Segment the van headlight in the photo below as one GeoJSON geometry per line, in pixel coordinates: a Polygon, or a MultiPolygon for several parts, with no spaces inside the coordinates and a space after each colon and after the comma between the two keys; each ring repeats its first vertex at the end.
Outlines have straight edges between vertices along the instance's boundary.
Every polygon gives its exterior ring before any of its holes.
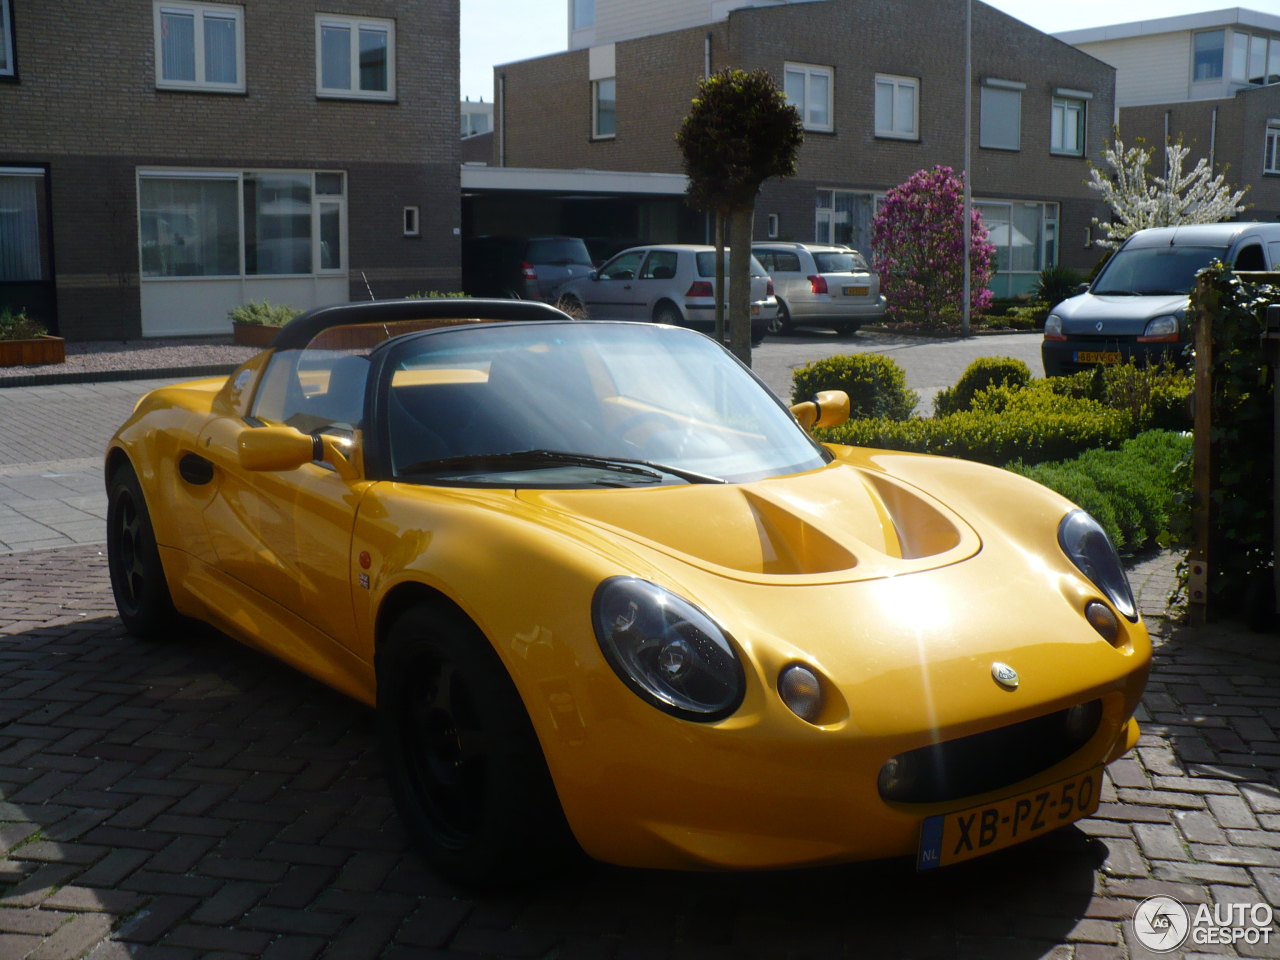
{"type": "Polygon", "coordinates": [[[597,589],[592,604],[593,624],[602,652],[621,680],[637,695],[660,710],[683,719],[705,722],[719,720],[733,713],[742,702],[745,689],[744,669],[727,634],[709,617],[690,602],[650,582],[630,577],[614,577],[603,582],[597,589]]]}
{"type": "Polygon", "coordinates": [[[1067,514],[1059,524],[1058,537],[1062,549],[1086,578],[1096,586],[1126,618],[1135,623],[1138,619],[1136,604],[1118,555],[1102,527],[1085,511],[1078,509],[1067,514]]]}
{"type": "Polygon", "coordinates": [[[1063,333],[1063,322],[1061,317],[1051,314],[1046,319],[1044,330],[1045,339],[1060,340],[1066,339],[1063,333]]]}
{"type": "Polygon", "coordinates": [[[1179,333],[1179,326],[1177,317],[1169,315],[1154,318],[1146,324],[1143,334],[1139,337],[1139,341],[1176,341],[1179,333]]]}

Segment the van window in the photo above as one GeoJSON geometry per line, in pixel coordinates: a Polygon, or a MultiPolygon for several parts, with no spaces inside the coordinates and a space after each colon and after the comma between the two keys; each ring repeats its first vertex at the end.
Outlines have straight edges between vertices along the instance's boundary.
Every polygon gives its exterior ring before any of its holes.
{"type": "Polygon", "coordinates": [[[1261,245],[1256,242],[1242,248],[1237,254],[1234,267],[1236,271],[1266,271],[1267,267],[1261,245]]]}

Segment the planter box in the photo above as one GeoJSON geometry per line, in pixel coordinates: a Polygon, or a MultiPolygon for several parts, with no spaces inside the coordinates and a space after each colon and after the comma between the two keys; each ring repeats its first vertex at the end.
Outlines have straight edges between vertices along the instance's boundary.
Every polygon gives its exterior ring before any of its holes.
{"type": "Polygon", "coordinates": [[[34,339],[5,341],[0,341],[0,367],[57,364],[65,362],[65,343],[63,338],[45,335],[34,339]]]}
{"type": "Polygon", "coordinates": [[[247,324],[239,322],[233,322],[233,342],[237,345],[267,348],[271,347],[281,327],[258,324],[247,324]]]}

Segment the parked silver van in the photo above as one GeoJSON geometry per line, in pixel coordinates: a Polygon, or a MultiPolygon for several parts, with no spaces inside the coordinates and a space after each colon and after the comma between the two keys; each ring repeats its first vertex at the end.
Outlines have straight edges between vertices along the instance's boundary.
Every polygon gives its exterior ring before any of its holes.
{"type": "Polygon", "coordinates": [[[1133,234],[1110,259],[1093,282],[1083,292],[1054,306],[1046,321],[1041,355],[1046,376],[1065,375],[1097,365],[1135,362],[1140,364],[1163,361],[1185,363],[1185,349],[1190,341],[1189,295],[1194,288],[1196,273],[1217,259],[1242,272],[1280,269],[1280,223],[1230,222],[1146,229],[1133,234]]]}

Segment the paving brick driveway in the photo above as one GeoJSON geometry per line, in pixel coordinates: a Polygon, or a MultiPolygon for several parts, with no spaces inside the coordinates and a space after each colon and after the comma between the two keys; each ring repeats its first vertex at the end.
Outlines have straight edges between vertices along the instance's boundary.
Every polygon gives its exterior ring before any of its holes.
{"type": "MultiPolygon", "coordinates": [[[[1263,642],[1227,636],[1176,637],[1163,643],[1146,704],[1145,735],[1135,757],[1114,765],[1098,817],[1020,848],[920,878],[905,861],[770,874],[686,875],[591,866],[568,878],[502,896],[471,899],[432,876],[408,851],[380,775],[368,711],[224,637],[197,629],[161,645],[126,637],[113,615],[102,555],[93,547],[0,556],[0,891],[0,960],[46,960],[263,956],[275,960],[413,960],[420,957],[701,958],[953,957],[1078,960],[1141,956],[1124,924],[1139,897],[1169,891],[1187,902],[1280,902],[1280,740],[1280,672],[1263,642]],[[1244,643],[1243,657],[1216,651],[1244,643]]],[[[1249,955],[1280,956],[1280,941],[1265,948],[1240,946],[1249,955]]]]}

